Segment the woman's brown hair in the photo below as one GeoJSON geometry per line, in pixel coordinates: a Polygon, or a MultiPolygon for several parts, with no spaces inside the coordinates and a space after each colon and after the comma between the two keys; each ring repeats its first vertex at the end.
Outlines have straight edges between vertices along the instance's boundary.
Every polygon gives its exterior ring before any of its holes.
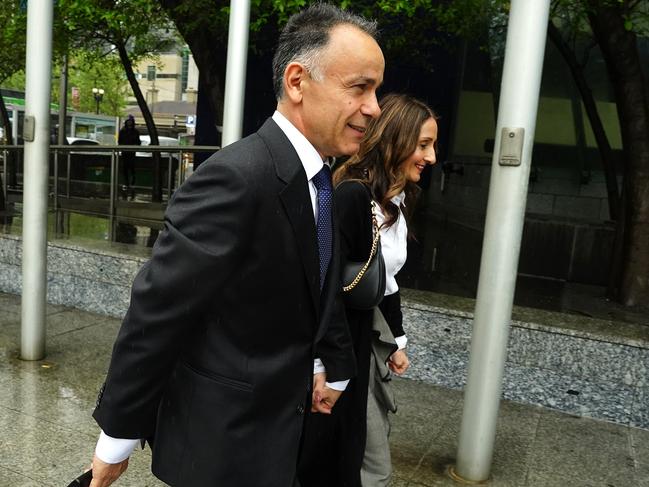
{"type": "Polygon", "coordinates": [[[416,150],[422,125],[430,118],[437,119],[435,113],[425,103],[410,96],[401,94],[388,94],[382,98],[379,104],[381,108],[381,115],[370,122],[357,154],[348,159],[333,175],[334,186],[345,180],[357,180],[367,185],[370,189],[373,199],[379,203],[386,217],[384,226],[389,227],[397,221],[400,209],[390,200],[403,191],[405,192],[405,207],[406,217],[410,216],[419,188],[416,184],[407,180],[400,169],[400,165],[416,150]]]}

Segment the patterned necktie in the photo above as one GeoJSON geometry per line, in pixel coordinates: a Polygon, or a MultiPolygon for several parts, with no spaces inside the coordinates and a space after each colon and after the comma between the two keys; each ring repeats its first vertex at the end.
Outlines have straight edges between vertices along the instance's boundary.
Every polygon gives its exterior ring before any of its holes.
{"type": "Polygon", "coordinates": [[[319,256],[320,272],[320,288],[323,288],[328,266],[332,256],[332,248],[333,244],[332,233],[332,200],[333,196],[330,167],[325,163],[322,169],[311,179],[317,190],[317,205],[318,209],[317,228],[317,235],[319,256]]]}

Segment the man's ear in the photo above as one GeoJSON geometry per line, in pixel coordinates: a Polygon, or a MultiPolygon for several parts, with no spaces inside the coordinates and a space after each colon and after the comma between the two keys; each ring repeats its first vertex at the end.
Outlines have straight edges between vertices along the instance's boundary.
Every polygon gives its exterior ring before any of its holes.
{"type": "Polygon", "coordinates": [[[285,96],[294,103],[299,103],[302,101],[303,93],[303,84],[308,78],[309,74],[305,67],[301,64],[297,62],[291,62],[286,68],[284,74],[284,88],[285,96]]]}

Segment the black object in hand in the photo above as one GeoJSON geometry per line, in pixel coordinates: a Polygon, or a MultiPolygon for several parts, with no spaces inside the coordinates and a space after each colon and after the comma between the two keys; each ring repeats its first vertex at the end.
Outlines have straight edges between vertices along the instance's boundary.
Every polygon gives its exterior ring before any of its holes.
{"type": "Polygon", "coordinates": [[[67,487],[89,487],[90,484],[93,477],[92,474],[92,470],[88,470],[88,471],[84,473],[72,481],[67,487]]]}

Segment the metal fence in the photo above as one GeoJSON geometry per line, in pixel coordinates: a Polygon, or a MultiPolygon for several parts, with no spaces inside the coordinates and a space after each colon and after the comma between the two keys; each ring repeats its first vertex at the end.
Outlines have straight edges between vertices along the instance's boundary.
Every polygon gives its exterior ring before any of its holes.
{"type": "MultiPolygon", "coordinates": [[[[90,145],[50,145],[48,193],[50,209],[56,212],[66,211],[101,216],[109,219],[109,239],[114,241],[115,227],[117,221],[161,229],[167,202],[173,193],[191,173],[195,153],[214,153],[220,148],[212,146],[112,146],[90,145]],[[125,181],[120,181],[120,170],[123,166],[121,154],[126,151],[136,153],[135,164],[136,184],[128,188],[125,181]],[[154,153],[160,153],[161,201],[153,201],[154,189],[154,153]]],[[[0,145],[0,159],[2,179],[2,189],[8,209],[22,202],[24,146],[0,145]]]]}

